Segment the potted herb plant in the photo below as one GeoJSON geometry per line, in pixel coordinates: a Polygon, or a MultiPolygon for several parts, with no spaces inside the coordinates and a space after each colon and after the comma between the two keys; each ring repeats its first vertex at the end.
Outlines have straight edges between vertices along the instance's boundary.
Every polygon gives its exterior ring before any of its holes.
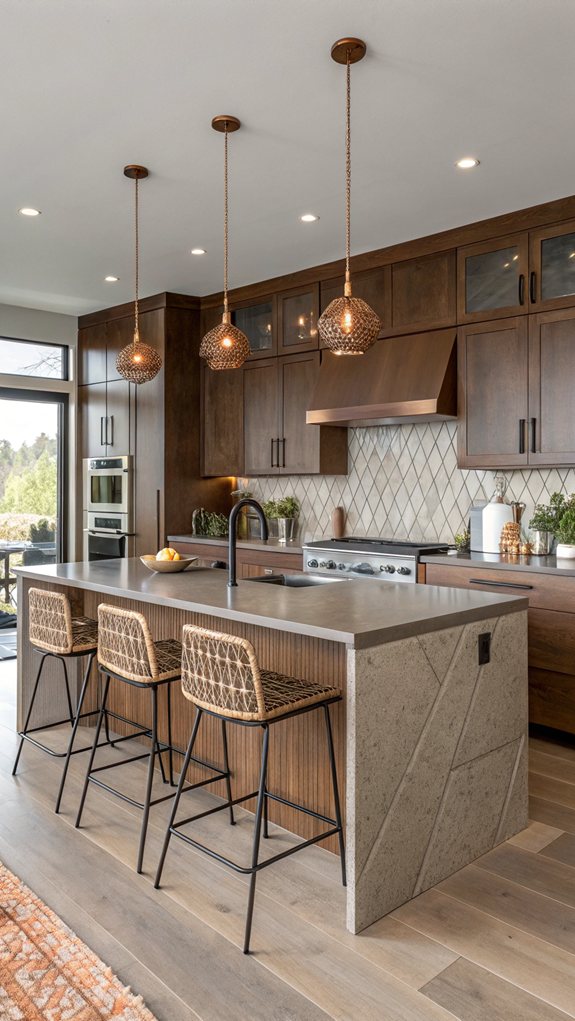
{"type": "Polygon", "coordinates": [[[278,541],[284,543],[293,539],[295,534],[296,524],[300,510],[300,505],[297,499],[292,496],[288,496],[276,501],[274,500],[266,501],[263,505],[263,510],[267,518],[277,523],[278,541]]]}
{"type": "Polygon", "coordinates": [[[551,552],[554,539],[557,534],[561,519],[566,509],[567,501],[562,493],[553,493],[548,504],[537,504],[533,515],[528,525],[533,534],[533,553],[537,555],[545,555],[551,552]]]}
{"type": "Polygon", "coordinates": [[[567,503],[565,511],[562,515],[558,526],[556,532],[558,543],[556,550],[556,554],[559,559],[575,559],[575,497],[572,496],[567,503]]]}

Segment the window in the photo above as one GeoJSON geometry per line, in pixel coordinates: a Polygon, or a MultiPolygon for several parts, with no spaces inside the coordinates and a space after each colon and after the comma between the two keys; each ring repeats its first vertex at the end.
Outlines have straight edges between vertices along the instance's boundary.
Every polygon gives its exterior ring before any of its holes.
{"type": "Polygon", "coordinates": [[[68,379],[68,347],[57,345],[25,341],[8,338],[0,337],[0,374],[56,379],[64,380],[68,379]]]}

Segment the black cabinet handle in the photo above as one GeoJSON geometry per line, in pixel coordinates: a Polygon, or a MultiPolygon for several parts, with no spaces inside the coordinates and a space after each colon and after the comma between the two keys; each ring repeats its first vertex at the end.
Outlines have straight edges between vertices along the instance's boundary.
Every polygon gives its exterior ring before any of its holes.
{"type": "Polygon", "coordinates": [[[530,274],[530,302],[534,304],[537,300],[536,293],[536,274],[534,270],[530,274]]]}
{"type": "MultiPolygon", "coordinates": [[[[284,467],[285,469],[286,463],[286,441],[285,436],[282,440],[282,467],[284,467]]],[[[279,460],[279,448],[278,450],[278,462],[279,460]]],[[[279,442],[278,440],[278,444],[279,446],[279,442]]]]}
{"type": "Polygon", "coordinates": [[[523,273],[520,273],[518,280],[518,297],[519,305],[524,305],[525,297],[525,277],[523,273]]]}
{"type": "Polygon", "coordinates": [[[157,490],[156,495],[156,533],[157,531],[156,546],[157,550],[160,550],[161,546],[160,539],[161,532],[160,527],[160,518],[161,496],[161,490],[157,490]]]}
{"type": "Polygon", "coordinates": [[[105,446],[104,432],[103,430],[104,416],[100,416],[100,442],[101,446],[105,446]]]}
{"type": "Polygon", "coordinates": [[[537,420],[533,417],[531,420],[531,453],[537,453],[536,428],[536,424],[537,420]]]}
{"type": "Polygon", "coordinates": [[[111,428],[111,438],[109,441],[109,445],[113,445],[114,443],[114,417],[112,414],[109,419],[111,428]]]}
{"type": "Polygon", "coordinates": [[[501,587],[518,589],[523,590],[529,590],[533,589],[533,585],[516,583],[501,581],[488,580],[476,578],[469,579],[469,584],[477,584],[495,587],[501,587]]]}
{"type": "Polygon", "coordinates": [[[526,419],[523,418],[519,420],[519,453],[524,455],[525,451],[525,435],[526,419]]]}
{"type": "Polygon", "coordinates": [[[271,446],[270,463],[270,467],[274,468],[274,440],[272,437],[271,442],[271,446]]]}

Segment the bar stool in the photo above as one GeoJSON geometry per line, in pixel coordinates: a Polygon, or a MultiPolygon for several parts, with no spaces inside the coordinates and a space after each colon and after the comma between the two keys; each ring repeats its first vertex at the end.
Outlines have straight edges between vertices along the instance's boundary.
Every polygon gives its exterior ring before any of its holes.
{"type": "MultiPolygon", "coordinates": [[[[65,594],[30,587],[28,595],[29,603],[29,623],[28,636],[33,649],[41,657],[23,729],[19,733],[20,741],[12,772],[15,776],[25,740],[52,757],[65,758],[55,811],[59,812],[71,755],[87,751],[91,747],[73,748],[80,720],[99,714],[100,708],[86,712],[82,711],[98,640],[97,622],[87,617],[73,617],[69,600],[65,594]],[[35,727],[29,727],[44,665],[48,658],[55,658],[62,663],[69,716],[65,719],[35,727]],[[60,726],[68,722],[72,729],[66,751],[56,751],[32,736],[38,732],[60,726]],[[73,711],[66,660],[87,657],[87,661],[77,707],[73,711]]],[[[110,743],[107,714],[105,714],[106,742],[110,743]]]]}
{"type": "Polygon", "coordinates": [[[253,646],[246,639],[185,624],[183,631],[182,668],[181,678],[183,695],[196,705],[196,714],[160,859],[154,885],[158,890],[171,836],[175,836],[240,873],[251,876],[249,890],[243,952],[249,953],[257,873],[271,864],[332,835],[338,835],[341,860],[342,882],[346,886],[345,851],[329,705],[342,700],[341,692],[336,688],[260,669],[253,646]],[[184,790],[185,775],[192,755],[203,713],[221,719],[225,738],[225,723],[262,728],[263,736],[259,785],[257,791],[232,800],[228,787],[228,802],[176,822],[180,798],[184,790]],[[270,726],[301,714],[322,709],[325,722],[335,809],[334,819],[272,793],[266,788],[270,726]],[[182,826],[257,796],[251,864],[243,866],[211,849],[181,831],[182,826]],[[264,837],[267,837],[267,800],[273,800],[303,812],[329,825],[329,829],[263,861],[258,861],[263,819],[264,837]]]}
{"type": "MultiPolygon", "coordinates": [[[[140,613],[101,603],[98,608],[98,668],[104,678],[104,687],[98,720],[75,826],[80,826],[89,783],[92,783],[143,811],[137,862],[137,872],[142,873],[145,845],[150,807],[175,797],[175,788],[170,794],[151,799],[156,754],[159,761],[163,782],[175,787],[173,776],[173,752],[171,718],[171,684],[180,679],[182,647],[180,642],[172,639],[153,641],[146,618],[140,613]],[[152,707],[152,727],[119,718],[139,728],[135,733],[116,739],[116,743],[144,735],[150,738],[150,751],[104,765],[93,767],[101,728],[107,712],[107,703],[111,679],[150,692],[152,707]],[[128,796],[97,777],[97,773],[148,758],[148,764],[144,801],[140,802],[128,796]],[[158,740],[158,688],[167,686],[167,743],[158,740]],[[162,756],[168,752],[169,773],[167,778],[162,756]]],[[[221,771],[200,760],[196,761],[216,773],[215,779],[229,779],[226,754],[226,771],[221,771]]]]}

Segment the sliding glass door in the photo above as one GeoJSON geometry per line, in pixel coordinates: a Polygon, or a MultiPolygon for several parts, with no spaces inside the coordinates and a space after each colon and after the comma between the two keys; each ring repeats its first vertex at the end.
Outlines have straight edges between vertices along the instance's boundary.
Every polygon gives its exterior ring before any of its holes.
{"type": "Polygon", "coordinates": [[[7,387],[0,389],[0,604],[15,605],[15,579],[13,568],[19,564],[46,564],[64,560],[66,531],[65,470],[66,462],[67,394],[7,387]]]}

